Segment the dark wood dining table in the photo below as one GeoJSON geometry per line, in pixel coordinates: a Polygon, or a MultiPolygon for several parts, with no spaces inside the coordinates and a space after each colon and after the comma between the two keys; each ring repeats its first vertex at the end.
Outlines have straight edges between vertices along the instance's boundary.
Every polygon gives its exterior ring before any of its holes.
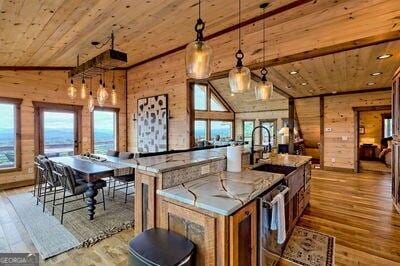
{"type": "MultiPolygon", "coordinates": [[[[93,220],[95,214],[96,204],[96,198],[98,191],[94,183],[102,178],[114,176],[114,169],[106,166],[100,162],[96,164],[96,161],[82,159],[77,156],[67,156],[65,157],[54,157],[48,158],[55,163],[61,163],[70,166],[76,173],[79,177],[84,178],[87,182],[88,188],[85,193],[88,213],[89,219],[93,220]]],[[[119,158],[115,157],[105,156],[101,156],[111,162],[124,164],[125,166],[129,167],[129,165],[123,163],[119,158]]]]}

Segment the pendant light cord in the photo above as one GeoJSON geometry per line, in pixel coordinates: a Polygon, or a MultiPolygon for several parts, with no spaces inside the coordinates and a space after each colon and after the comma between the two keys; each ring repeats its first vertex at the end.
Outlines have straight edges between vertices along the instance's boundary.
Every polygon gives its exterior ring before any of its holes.
{"type": "MultiPolygon", "coordinates": [[[[263,20],[263,65],[265,69],[265,58],[266,42],[265,26],[265,17],[263,20]]],[[[265,7],[263,10],[263,16],[265,13],[265,7]]]]}
{"type": "Polygon", "coordinates": [[[200,20],[201,16],[201,0],[199,0],[198,3],[199,6],[198,11],[198,17],[200,20]]]}
{"type": "Polygon", "coordinates": [[[241,20],[241,0],[239,0],[239,15],[238,17],[239,21],[238,26],[239,24],[239,39],[238,37],[239,42],[238,47],[240,51],[241,49],[241,24],[240,26],[241,20]]]}

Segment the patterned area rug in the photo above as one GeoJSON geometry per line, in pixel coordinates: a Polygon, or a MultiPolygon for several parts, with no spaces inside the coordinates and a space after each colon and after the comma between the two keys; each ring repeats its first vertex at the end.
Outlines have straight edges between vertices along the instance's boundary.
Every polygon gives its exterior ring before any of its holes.
{"type": "Polygon", "coordinates": [[[284,252],[283,257],[286,259],[301,265],[314,266],[329,266],[334,265],[334,258],[335,238],[331,236],[307,229],[302,227],[296,226],[288,243],[284,252]]]}
{"type": "MultiPolygon", "coordinates": [[[[24,225],[43,260],[67,251],[73,248],[88,247],[114,234],[126,229],[132,228],[134,225],[133,221],[134,217],[133,201],[132,196],[128,196],[128,202],[124,205],[124,194],[116,191],[114,199],[108,197],[105,188],[106,211],[101,204],[96,205],[96,213],[93,221],[89,221],[86,208],[76,211],[64,214],[64,222],[61,226],[60,219],[60,210],[56,209],[54,217],[51,214],[51,202],[46,203],[46,212],[42,213],[42,204],[36,205],[36,200],[31,193],[23,193],[10,196],[9,198],[20,219],[24,225]]],[[[80,200],[65,205],[66,210],[78,208],[87,205],[80,195],[80,200]]],[[[101,201],[101,190],[96,198],[98,202],[101,201]]]]}

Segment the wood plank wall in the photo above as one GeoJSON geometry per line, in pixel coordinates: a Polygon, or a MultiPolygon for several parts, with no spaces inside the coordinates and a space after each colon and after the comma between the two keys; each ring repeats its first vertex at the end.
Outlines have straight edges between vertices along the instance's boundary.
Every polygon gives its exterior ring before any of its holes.
{"type": "MultiPolygon", "coordinates": [[[[77,99],[73,101],[68,98],[67,93],[67,88],[69,84],[67,80],[67,73],[63,71],[0,71],[0,96],[18,98],[24,99],[21,106],[21,147],[22,152],[21,157],[22,170],[19,172],[13,172],[0,174],[0,184],[19,182],[33,179],[34,141],[34,110],[32,101],[39,101],[53,103],[70,104],[83,105],[82,120],[82,152],[90,151],[91,145],[91,131],[90,122],[91,116],[87,108],[87,100],[77,99]]],[[[115,75],[118,98],[118,108],[120,108],[119,127],[119,150],[126,150],[126,71],[116,71],[115,75]]],[[[112,79],[112,74],[110,73],[105,76],[108,85],[112,79]]],[[[98,79],[93,79],[92,83],[94,88],[97,89],[98,79]]],[[[80,82],[75,82],[79,89],[80,82]]],[[[111,106],[109,100],[107,106],[111,106]]]]}
{"type": "Polygon", "coordinates": [[[370,106],[391,105],[391,91],[383,91],[385,92],[380,92],[353,94],[343,95],[324,97],[324,124],[325,128],[324,137],[324,166],[328,167],[350,169],[354,169],[355,151],[355,127],[353,107],[370,106]],[[330,133],[325,129],[331,128],[330,133]],[[347,137],[347,141],[341,137],[347,137]]]}
{"type": "Polygon", "coordinates": [[[306,155],[319,159],[320,155],[319,147],[320,141],[320,97],[312,97],[314,98],[295,99],[295,107],[301,131],[302,137],[304,139],[306,155]]]}
{"type": "MultiPolygon", "coordinates": [[[[304,5],[300,8],[296,8],[267,19],[268,36],[279,36],[279,40],[275,41],[268,46],[267,53],[267,59],[279,58],[314,50],[386,32],[393,29],[392,23],[384,16],[375,19],[376,24],[375,31],[365,30],[369,27],[364,22],[364,18],[368,18],[372,14],[365,14],[365,8],[371,4],[366,2],[361,5],[358,0],[338,1],[313,1],[304,5]],[[359,19],[351,19],[355,16],[359,19]]],[[[128,70],[128,146],[133,152],[136,148],[136,131],[135,124],[132,119],[137,107],[137,99],[146,96],[168,93],[171,113],[174,118],[170,121],[169,134],[170,141],[168,145],[170,149],[188,148],[190,144],[189,135],[189,113],[188,106],[184,51],[179,51],[135,67],[128,70]]],[[[209,41],[214,50],[214,72],[219,72],[231,69],[234,65],[234,54],[237,48],[237,30],[222,35],[209,41]]],[[[243,28],[243,44],[242,49],[245,53],[244,64],[254,64],[261,61],[262,53],[262,20],[243,28]]],[[[375,4],[380,7],[379,12],[386,9],[390,11],[390,6],[387,1],[379,0],[375,4]]],[[[376,13],[376,9],[368,9],[368,12],[376,13]]]]}

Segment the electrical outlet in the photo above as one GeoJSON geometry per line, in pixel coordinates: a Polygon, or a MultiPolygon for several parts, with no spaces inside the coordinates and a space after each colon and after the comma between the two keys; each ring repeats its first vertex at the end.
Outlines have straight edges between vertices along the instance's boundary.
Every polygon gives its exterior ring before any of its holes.
{"type": "Polygon", "coordinates": [[[334,159],[333,157],[331,160],[332,163],[335,163],[336,161],[335,157],[334,159]]]}
{"type": "Polygon", "coordinates": [[[29,168],[28,169],[28,173],[31,174],[33,173],[33,168],[31,167],[29,168]]]}
{"type": "Polygon", "coordinates": [[[201,169],[201,175],[204,175],[210,173],[210,165],[204,165],[206,166],[202,166],[201,169]]]}
{"type": "Polygon", "coordinates": [[[345,141],[349,140],[348,139],[348,136],[342,136],[342,140],[345,141]]]}
{"type": "Polygon", "coordinates": [[[332,128],[326,128],[325,131],[327,132],[331,132],[332,130],[332,128]]]}

